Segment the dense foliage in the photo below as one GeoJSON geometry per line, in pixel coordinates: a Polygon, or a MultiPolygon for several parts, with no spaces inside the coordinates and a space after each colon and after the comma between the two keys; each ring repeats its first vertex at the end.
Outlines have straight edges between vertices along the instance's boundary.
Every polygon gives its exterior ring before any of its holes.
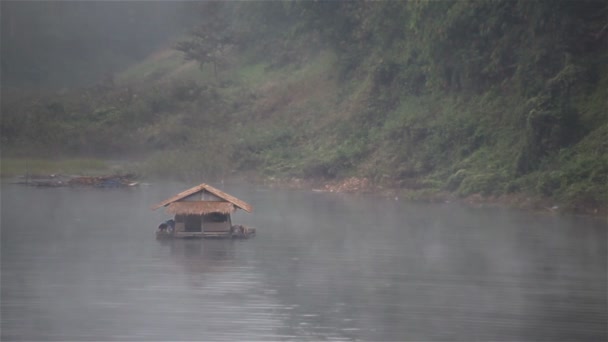
{"type": "Polygon", "coordinates": [[[191,36],[175,44],[187,60],[150,58],[120,83],[103,89],[81,89],[59,96],[19,99],[3,102],[3,145],[48,148],[73,153],[122,151],[153,152],[148,162],[159,174],[189,177],[249,172],[267,176],[337,179],[355,175],[370,178],[375,184],[412,189],[447,190],[463,196],[478,193],[489,195],[520,193],[551,197],[574,206],[603,207],[608,201],[608,119],[606,98],[608,86],[608,4],[604,1],[499,1],[412,1],[368,2],[199,2],[201,19],[191,36]]]}

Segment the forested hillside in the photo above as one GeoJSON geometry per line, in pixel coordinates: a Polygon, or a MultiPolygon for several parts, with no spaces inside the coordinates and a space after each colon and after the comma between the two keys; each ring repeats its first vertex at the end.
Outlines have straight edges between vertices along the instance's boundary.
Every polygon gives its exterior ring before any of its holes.
{"type": "Polygon", "coordinates": [[[25,92],[20,88],[2,89],[2,147],[4,156],[61,156],[138,157],[149,175],[193,179],[247,175],[280,179],[296,178],[333,181],[354,177],[365,178],[376,187],[411,190],[420,193],[450,192],[459,196],[521,194],[549,198],[572,209],[605,210],[608,199],[608,4],[604,1],[411,1],[366,2],[198,2],[199,20],[188,36],[175,38],[171,48],[156,51],[142,61],[93,86],[52,91],[25,92]]]}

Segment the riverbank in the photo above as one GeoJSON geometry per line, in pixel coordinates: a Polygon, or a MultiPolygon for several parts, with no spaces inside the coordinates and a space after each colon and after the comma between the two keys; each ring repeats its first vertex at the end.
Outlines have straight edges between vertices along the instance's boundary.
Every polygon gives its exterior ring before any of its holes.
{"type": "Polygon", "coordinates": [[[270,177],[254,180],[271,187],[285,188],[323,192],[359,194],[370,194],[402,200],[418,202],[435,203],[442,203],[459,202],[476,208],[493,207],[502,207],[530,211],[555,214],[572,214],[608,218],[608,207],[579,202],[581,203],[564,204],[552,198],[522,193],[511,193],[497,196],[493,195],[485,196],[480,193],[476,193],[466,196],[461,196],[449,191],[433,189],[415,189],[383,186],[372,182],[366,178],[351,177],[340,180],[330,180],[291,178],[283,179],[270,177]]]}
{"type": "MultiPolygon", "coordinates": [[[[459,196],[454,192],[431,188],[412,188],[377,184],[364,177],[352,177],[336,180],[329,180],[317,178],[310,178],[306,179],[295,177],[284,178],[276,177],[262,177],[253,173],[238,173],[229,177],[272,187],[314,191],[321,192],[356,194],[371,194],[401,200],[431,203],[443,203],[458,202],[475,207],[505,207],[517,209],[556,214],[571,214],[608,217],[608,207],[582,202],[567,204],[561,203],[554,198],[522,193],[514,193],[486,196],[480,193],[476,193],[465,196],[459,196]]],[[[0,162],[0,174],[2,178],[21,177],[27,176],[31,177],[55,175],[78,175],[95,177],[110,174],[117,174],[136,173],[145,178],[146,172],[131,162],[123,162],[89,158],[68,158],[53,160],[38,158],[3,158],[0,162]]],[[[212,181],[212,179],[195,179],[191,182],[212,181]]]]}
{"type": "Polygon", "coordinates": [[[56,174],[67,174],[96,175],[106,173],[113,169],[113,165],[107,161],[98,159],[88,158],[65,158],[56,160],[41,158],[24,158],[18,157],[16,158],[4,158],[0,159],[0,177],[5,178],[27,175],[36,176],[46,176],[56,174]]]}

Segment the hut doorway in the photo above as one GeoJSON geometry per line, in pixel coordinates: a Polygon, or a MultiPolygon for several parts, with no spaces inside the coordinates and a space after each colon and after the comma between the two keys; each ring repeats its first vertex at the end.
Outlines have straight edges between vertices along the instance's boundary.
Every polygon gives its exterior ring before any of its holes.
{"type": "Polygon", "coordinates": [[[202,223],[201,216],[199,215],[186,215],[185,220],[185,232],[202,232],[202,223]]]}

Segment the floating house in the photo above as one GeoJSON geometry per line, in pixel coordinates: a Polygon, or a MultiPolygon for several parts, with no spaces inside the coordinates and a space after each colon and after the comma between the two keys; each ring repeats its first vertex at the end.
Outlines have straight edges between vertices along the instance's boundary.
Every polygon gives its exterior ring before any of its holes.
{"type": "Polygon", "coordinates": [[[155,210],[165,206],[168,213],[175,215],[175,224],[174,228],[170,233],[170,237],[184,238],[191,237],[249,237],[255,233],[255,229],[238,225],[232,224],[230,215],[238,209],[244,210],[247,212],[252,212],[252,207],[247,203],[207,184],[203,183],[199,185],[184,191],[158,204],[151,209],[155,210]]]}

